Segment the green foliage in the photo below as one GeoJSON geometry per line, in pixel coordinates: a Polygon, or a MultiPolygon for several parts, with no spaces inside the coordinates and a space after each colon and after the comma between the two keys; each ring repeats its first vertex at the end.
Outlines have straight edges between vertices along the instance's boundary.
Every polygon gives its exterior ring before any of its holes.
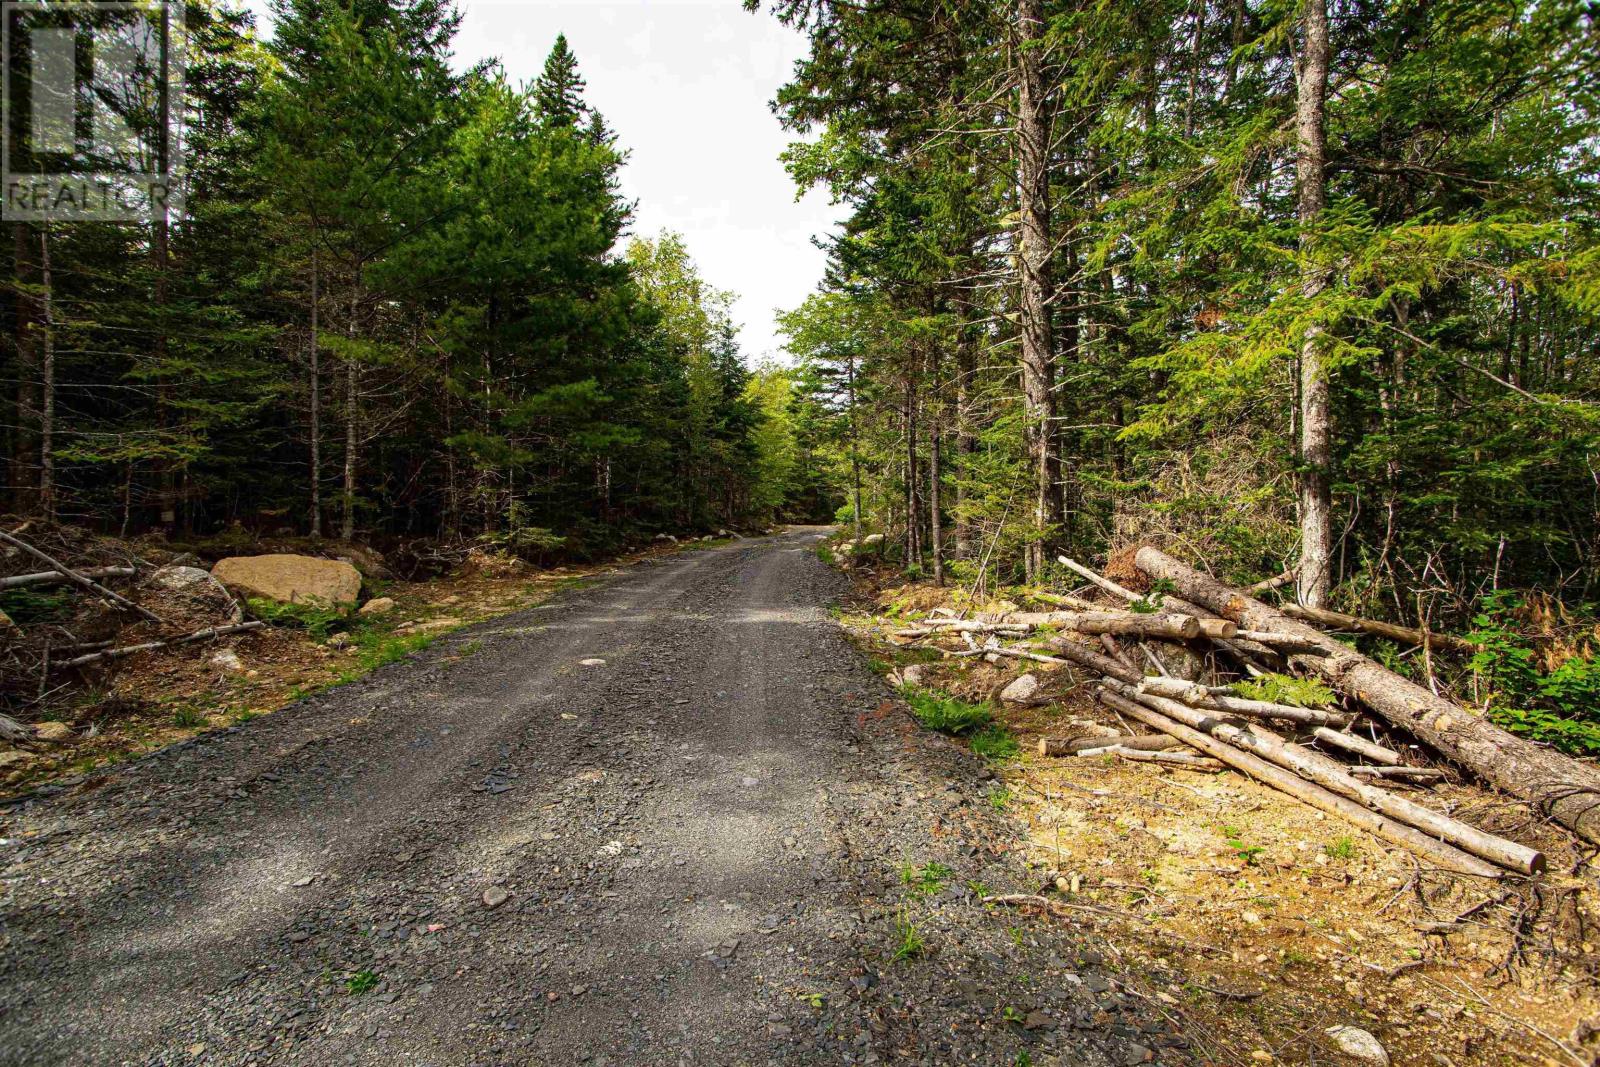
{"type": "Polygon", "coordinates": [[[1356,841],[1348,835],[1342,835],[1326,845],[1324,849],[1327,856],[1332,859],[1346,860],[1353,859],[1357,853],[1356,841]]]}
{"type": "Polygon", "coordinates": [[[964,734],[988,725],[993,720],[993,708],[988,702],[972,703],[930,690],[908,689],[903,692],[916,717],[927,728],[950,734],[964,734]]]}
{"type": "Polygon", "coordinates": [[[1020,745],[1012,734],[1003,726],[995,722],[970,735],[970,743],[973,751],[984,758],[995,761],[1005,761],[1015,759],[1020,753],[1020,745]]]}
{"type": "Polygon", "coordinates": [[[1244,698],[1305,708],[1325,708],[1336,702],[1337,696],[1328,686],[1317,680],[1269,672],[1254,678],[1233,683],[1231,688],[1235,693],[1244,698]]]}
{"type": "Polygon", "coordinates": [[[893,962],[904,962],[920,956],[926,949],[926,942],[903,907],[895,919],[895,940],[892,958],[893,962]]]}
{"type": "Polygon", "coordinates": [[[380,979],[377,973],[364,969],[354,973],[347,978],[345,985],[346,992],[351,995],[361,995],[377,987],[380,979]]]}
{"type": "Polygon", "coordinates": [[[901,884],[907,887],[909,895],[919,898],[931,896],[942,890],[946,881],[954,874],[951,869],[937,862],[930,862],[919,867],[907,864],[901,868],[901,884]]]}
{"type": "Polygon", "coordinates": [[[172,724],[178,728],[191,729],[206,725],[207,719],[204,709],[186,703],[175,706],[172,717],[172,724]]]}
{"type": "Polygon", "coordinates": [[[20,627],[64,621],[71,613],[73,601],[78,594],[70,590],[59,588],[33,588],[25,586],[0,592],[0,610],[20,627]]]}
{"type": "Polygon", "coordinates": [[[1470,639],[1480,646],[1469,664],[1490,686],[1489,718],[1507,729],[1578,756],[1600,755],[1600,660],[1592,649],[1565,656],[1554,670],[1542,670],[1534,641],[1519,631],[1518,614],[1525,606],[1521,596],[1505,590],[1484,596],[1470,639]]]}
{"type": "Polygon", "coordinates": [[[274,626],[305,631],[313,638],[320,640],[326,637],[334,630],[348,624],[347,612],[315,602],[286,603],[264,598],[247,598],[247,604],[253,616],[274,626]]]}

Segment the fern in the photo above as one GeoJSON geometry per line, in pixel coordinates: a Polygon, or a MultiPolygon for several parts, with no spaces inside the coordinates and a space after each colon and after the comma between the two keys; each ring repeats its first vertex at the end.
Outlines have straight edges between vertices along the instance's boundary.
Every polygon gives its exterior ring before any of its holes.
{"type": "Polygon", "coordinates": [[[1273,703],[1305,708],[1322,708],[1333,704],[1336,698],[1334,692],[1327,686],[1319,681],[1269,672],[1257,678],[1233,683],[1231,689],[1241,697],[1273,703]]]}

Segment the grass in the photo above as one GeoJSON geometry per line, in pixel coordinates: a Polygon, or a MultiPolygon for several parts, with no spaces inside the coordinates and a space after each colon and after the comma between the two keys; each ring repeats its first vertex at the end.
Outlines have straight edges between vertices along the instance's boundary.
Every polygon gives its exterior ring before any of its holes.
{"type": "Polygon", "coordinates": [[[908,889],[910,895],[920,898],[930,896],[940,891],[953,872],[949,867],[936,862],[931,862],[919,867],[907,864],[901,868],[901,881],[908,889]]]}
{"type": "Polygon", "coordinates": [[[970,743],[974,752],[987,759],[995,761],[1004,761],[1014,759],[1020,754],[1020,745],[1004,726],[997,724],[991,724],[971,736],[970,743]]]}
{"type": "Polygon", "coordinates": [[[993,718],[993,708],[988,702],[972,703],[930,690],[906,689],[905,696],[915,715],[922,724],[930,729],[950,734],[963,734],[989,725],[993,718]]]}
{"type": "Polygon", "coordinates": [[[318,603],[282,603],[264,598],[248,598],[247,602],[252,616],[276,627],[303,630],[318,641],[324,639],[334,630],[347,622],[347,613],[335,607],[331,607],[318,603]]]}
{"type": "Polygon", "coordinates": [[[926,942],[906,912],[902,909],[895,920],[895,949],[892,956],[893,961],[898,962],[906,961],[920,956],[926,949],[926,942]]]}
{"type": "Polygon", "coordinates": [[[1324,851],[1329,858],[1343,860],[1353,859],[1357,853],[1356,841],[1351,836],[1341,836],[1324,846],[1324,851]]]}
{"type": "Polygon", "coordinates": [[[181,704],[174,709],[172,721],[174,726],[180,728],[197,728],[205,725],[207,721],[206,714],[204,710],[193,705],[181,704]]]}
{"type": "Polygon", "coordinates": [[[369,970],[357,971],[346,980],[345,987],[348,994],[355,995],[360,995],[370,991],[379,984],[379,975],[369,970]]]}
{"type": "Polygon", "coordinates": [[[1012,791],[1006,787],[1002,786],[991,791],[988,795],[988,801],[992,809],[1002,813],[1007,811],[1013,799],[1012,791]]]}

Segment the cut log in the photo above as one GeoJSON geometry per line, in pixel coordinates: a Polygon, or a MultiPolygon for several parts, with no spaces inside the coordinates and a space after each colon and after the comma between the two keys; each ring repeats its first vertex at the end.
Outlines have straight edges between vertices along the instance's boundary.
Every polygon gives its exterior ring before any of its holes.
{"type": "Polygon", "coordinates": [[[1178,678],[1166,677],[1144,677],[1138,684],[1140,690],[1193,705],[1208,703],[1212,695],[1209,689],[1197,683],[1178,678]]]}
{"type": "Polygon", "coordinates": [[[1248,629],[1285,632],[1321,642],[1324,655],[1293,656],[1291,661],[1318,675],[1343,692],[1363,702],[1384,721],[1411,734],[1482,779],[1527,802],[1591,843],[1600,844],[1600,771],[1509,733],[1457,705],[1399,676],[1318,631],[1228,587],[1148,546],[1137,553],[1136,562],[1148,575],[1172,581],[1180,591],[1248,629]]]}
{"type": "Polygon", "coordinates": [[[1056,738],[1042,737],[1037,744],[1040,756],[1055,757],[1070,755],[1084,750],[1117,746],[1131,749],[1155,751],[1176,747],[1181,743],[1166,733],[1143,735],[1120,735],[1093,737],[1056,738]]]}
{"type": "Polygon", "coordinates": [[[94,595],[119,607],[137,614],[148,621],[160,624],[163,620],[154,614],[60,562],[44,552],[4,531],[0,531],[0,540],[26,552],[53,569],[68,581],[79,586],[94,595]]]}
{"type": "Polygon", "coordinates": [[[1418,629],[1375,620],[1371,620],[1325,609],[1305,607],[1292,603],[1282,605],[1281,610],[1287,616],[1344,630],[1355,630],[1387,638],[1404,644],[1423,645],[1471,654],[1479,650],[1476,644],[1454,635],[1422,631],[1418,629]]]}
{"type": "Polygon", "coordinates": [[[1103,612],[1064,613],[1069,617],[1059,625],[1080,633],[1093,634],[1133,635],[1181,640],[1190,640],[1200,636],[1201,630],[1198,619],[1191,616],[1171,613],[1103,612]]]}
{"type": "MultiPolygon", "coordinates": [[[[1274,719],[1318,726],[1348,725],[1350,716],[1318,709],[1307,709],[1211,693],[1203,706],[1211,710],[1251,718],[1274,719]]],[[[1129,685],[1138,686],[1147,682],[1148,677],[1066,638],[1056,637],[1048,642],[1060,655],[1105,676],[1129,685]]]]}
{"type": "Polygon", "coordinates": [[[1197,771],[1213,772],[1225,769],[1225,765],[1213,758],[1186,753],[1137,750],[1118,746],[1111,746],[1105,748],[1081,751],[1078,756],[1114,755],[1119,758],[1134,762],[1146,762],[1178,766],[1197,771]]]}
{"type": "Polygon", "coordinates": [[[1447,776],[1441,769],[1404,766],[1362,766],[1350,767],[1349,772],[1353,775],[1367,777],[1426,780],[1444,780],[1447,776]]]}
{"type": "Polygon", "coordinates": [[[1392,819],[1414,827],[1502,867],[1527,875],[1543,871],[1546,858],[1538,851],[1494,835],[1352,777],[1343,766],[1328,757],[1288,741],[1258,724],[1243,729],[1208,716],[1205,712],[1165,698],[1139,693],[1134,687],[1108,682],[1120,695],[1144,703],[1169,718],[1255,754],[1269,762],[1285,768],[1337,794],[1357,802],[1392,819]]]}
{"type": "Polygon", "coordinates": [[[1316,739],[1325,743],[1360,756],[1375,763],[1392,766],[1399,765],[1402,760],[1398,753],[1353,734],[1318,727],[1312,734],[1316,739]]]}
{"type": "Polygon", "coordinates": [[[1250,630],[1238,630],[1237,637],[1242,641],[1248,641],[1263,645],[1280,652],[1320,652],[1321,645],[1316,641],[1293,635],[1250,630]]]}
{"type": "MultiPolygon", "coordinates": [[[[0,591],[27,586],[58,584],[71,581],[69,577],[58,570],[45,571],[0,578],[0,591]]],[[[138,573],[135,567],[108,566],[102,567],[80,569],[76,572],[86,578],[93,579],[134,576],[138,573]]]]}
{"type": "Polygon", "coordinates": [[[233,625],[209,628],[174,638],[149,642],[92,653],[56,663],[51,664],[51,668],[71,668],[89,665],[93,663],[121,658],[141,652],[197,641],[261,629],[267,626],[265,622],[257,620],[233,625]]]}
{"type": "Polygon", "coordinates": [[[1107,704],[1128,716],[1170,734],[1256,780],[1290,795],[1327,814],[1335,815],[1390,841],[1403,846],[1443,868],[1461,873],[1486,877],[1500,877],[1498,868],[1462,850],[1435,839],[1410,826],[1395,821],[1212,736],[1175,721],[1140,703],[1123,697],[1108,687],[1101,687],[1100,696],[1107,704]]]}

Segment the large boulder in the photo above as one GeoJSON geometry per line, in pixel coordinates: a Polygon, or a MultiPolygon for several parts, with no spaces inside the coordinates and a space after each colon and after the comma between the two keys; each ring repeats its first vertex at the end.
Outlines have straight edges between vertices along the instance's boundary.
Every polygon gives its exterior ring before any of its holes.
{"type": "Polygon", "coordinates": [[[297,604],[318,604],[329,607],[353,606],[358,598],[362,581],[360,572],[350,563],[292,554],[269,554],[257,556],[231,557],[220,560],[210,573],[219,581],[250,596],[297,604]]]}

